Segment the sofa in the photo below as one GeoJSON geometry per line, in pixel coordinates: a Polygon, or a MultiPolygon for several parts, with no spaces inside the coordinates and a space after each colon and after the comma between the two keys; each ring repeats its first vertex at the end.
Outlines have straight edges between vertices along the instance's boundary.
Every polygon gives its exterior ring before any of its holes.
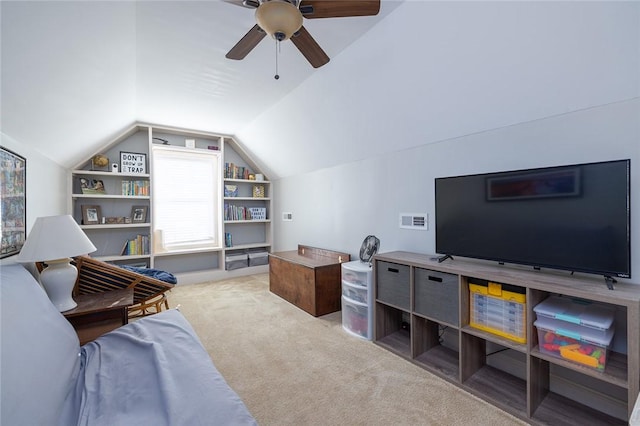
{"type": "Polygon", "coordinates": [[[135,320],[81,347],[73,326],[55,308],[31,273],[18,263],[0,266],[1,345],[0,358],[0,424],[7,425],[155,425],[256,425],[255,421],[237,394],[230,388],[216,368],[188,321],[177,309],[171,309],[135,320]]]}

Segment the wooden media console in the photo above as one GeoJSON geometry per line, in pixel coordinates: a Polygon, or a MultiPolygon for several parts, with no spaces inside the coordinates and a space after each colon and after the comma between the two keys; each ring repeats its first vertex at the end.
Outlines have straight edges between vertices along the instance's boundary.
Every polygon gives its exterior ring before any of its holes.
{"type": "Polygon", "coordinates": [[[631,417],[640,392],[640,284],[618,282],[614,290],[609,290],[603,278],[561,271],[540,271],[516,265],[509,266],[468,259],[452,259],[441,263],[425,254],[396,251],[374,256],[374,342],[425,369],[532,424],[572,425],[625,425],[631,417]],[[552,356],[542,350],[537,328],[535,307],[552,295],[604,305],[614,309],[616,313],[614,341],[607,356],[606,368],[600,371],[568,359],[552,356]],[[483,280],[520,290],[522,298],[513,304],[516,310],[503,314],[507,318],[523,320],[523,324],[507,334],[486,331],[472,326],[474,283],[483,280]],[[577,390],[590,399],[575,399],[577,390]]]}

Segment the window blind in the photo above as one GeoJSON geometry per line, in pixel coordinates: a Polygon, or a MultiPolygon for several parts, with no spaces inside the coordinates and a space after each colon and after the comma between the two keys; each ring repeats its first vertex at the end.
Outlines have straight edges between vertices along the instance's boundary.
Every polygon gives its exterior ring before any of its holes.
{"type": "Polygon", "coordinates": [[[153,162],[152,176],[153,192],[153,227],[156,247],[167,252],[203,248],[221,248],[219,235],[221,227],[220,220],[220,209],[218,205],[218,193],[220,185],[220,154],[215,152],[184,149],[180,147],[162,146],[152,146],[153,162]]]}

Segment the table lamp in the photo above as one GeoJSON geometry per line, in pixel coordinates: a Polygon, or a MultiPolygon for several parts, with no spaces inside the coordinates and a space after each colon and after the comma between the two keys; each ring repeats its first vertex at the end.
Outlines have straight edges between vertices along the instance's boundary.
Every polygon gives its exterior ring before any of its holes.
{"type": "Polygon", "coordinates": [[[75,308],[77,305],[71,296],[78,274],[76,267],[70,263],[71,257],[88,254],[97,249],[70,215],[41,217],[37,219],[16,259],[19,263],[34,262],[45,262],[48,266],[40,273],[40,281],[54,306],[61,312],[75,308]]]}

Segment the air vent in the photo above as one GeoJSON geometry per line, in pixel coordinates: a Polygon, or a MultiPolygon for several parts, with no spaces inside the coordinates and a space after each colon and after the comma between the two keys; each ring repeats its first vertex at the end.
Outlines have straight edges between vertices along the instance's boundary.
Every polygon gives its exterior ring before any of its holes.
{"type": "Polygon", "coordinates": [[[400,213],[400,219],[399,226],[400,228],[422,230],[428,230],[429,226],[428,217],[428,213],[400,213]]]}

